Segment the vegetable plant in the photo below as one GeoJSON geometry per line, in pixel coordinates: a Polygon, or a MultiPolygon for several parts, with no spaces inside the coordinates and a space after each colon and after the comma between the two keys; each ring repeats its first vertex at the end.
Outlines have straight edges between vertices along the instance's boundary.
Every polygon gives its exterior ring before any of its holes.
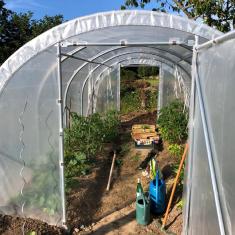
{"type": "Polygon", "coordinates": [[[168,148],[169,151],[171,155],[175,156],[176,157],[180,157],[183,153],[183,147],[182,145],[174,144],[170,144],[168,148]]]}
{"type": "MultiPolygon", "coordinates": [[[[184,189],[183,188],[184,173],[185,165],[183,165],[183,168],[182,168],[180,173],[178,182],[180,190],[184,189]]],[[[177,174],[179,166],[179,163],[175,164],[174,164],[172,169],[175,175],[177,174]]]]}
{"type": "Polygon", "coordinates": [[[92,163],[98,153],[102,150],[104,143],[110,142],[114,142],[118,135],[119,122],[119,116],[117,112],[113,110],[110,110],[105,113],[101,114],[96,113],[91,115],[87,117],[80,116],[75,113],[72,114],[72,118],[71,127],[65,130],[65,176],[67,192],[71,186],[73,182],[75,177],[82,175],[88,174],[90,171],[92,163]]]}
{"type": "Polygon", "coordinates": [[[157,107],[157,94],[158,94],[156,90],[147,90],[146,93],[146,108],[148,111],[152,111],[156,109],[157,107]]]}
{"type": "Polygon", "coordinates": [[[128,93],[121,97],[121,113],[123,114],[127,114],[127,113],[141,110],[141,99],[139,91],[137,90],[138,91],[133,91],[129,93],[128,93]]]}
{"type": "Polygon", "coordinates": [[[179,101],[180,100],[175,100],[168,105],[162,108],[159,115],[158,122],[160,132],[165,140],[166,140],[171,144],[180,144],[184,142],[187,139],[188,135],[187,131],[188,119],[188,111],[183,102],[179,101]]]}
{"type": "MultiPolygon", "coordinates": [[[[23,190],[23,195],[19,195],[11,200],[13,204],[22,205],[24,204],[24,208],[31,210],[36,210],[36,211],[40,210],[49,216],[59,215],[61,211],[61,201],[59,176],[59,172],[57,168],[58,166],[50,160],[41,165],[36,167],[32,166],[33,171],[32,172],[32,179],[30,184],[26,184],[23,190]]],[[[52,156],[52,152],[48,154],[48,160],[52,156]]],[[[55,156],[52,158],[56,160],[55,156]]]]}

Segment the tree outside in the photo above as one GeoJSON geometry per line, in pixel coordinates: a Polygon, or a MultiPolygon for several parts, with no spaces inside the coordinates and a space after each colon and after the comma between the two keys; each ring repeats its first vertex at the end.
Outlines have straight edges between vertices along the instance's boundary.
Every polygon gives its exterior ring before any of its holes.
{"type": "Polygon", "coordinates": [[[195,20],[202,20],[206,24],[212,27],[216,27],[219,31],[226,32],[231,31],[235,22],[235,1],[233,0],[174,0],[124,0],[124,5],[121,6],[121,9],[134,8],[140,7],[141,8],[145,8],[145,6],[155,1],[155,7],[151,10],[171,13],[174,12],[186,16],[190,19],[195,20]]]}

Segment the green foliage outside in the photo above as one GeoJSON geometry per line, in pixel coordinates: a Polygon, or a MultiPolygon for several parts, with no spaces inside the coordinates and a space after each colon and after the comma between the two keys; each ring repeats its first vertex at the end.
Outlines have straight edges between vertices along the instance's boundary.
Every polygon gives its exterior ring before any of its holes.
{"type": "Polygon", "coordinates": [[[39,20],[32,19],[33,16],[33,12],[23,13],[17,13],[12,11],[5,8],[5,4],[3,0],[0,0],[0,36],[1,34],[0,41],[0,65],[12,54],[19,48],[32,39],[37,36],[51,28],[62,23],[63,21],[63,15],[49,16],[45,16],[39,20]]]}
{"type": "Polygon", "coordinates": [[[159,68],[155,66],[147,66],[141,65],[143,66],[134,67],[128,66],[130,67],[125,67],[122,69],[121,70],[121,76],[122,80],[127,80],[131,81],[141,79],[148,78],[151,76],[155,77],[159,75],[159,68]]]}
{"type": "Polygon", "coordinates": [[[134,8],[138,7],[145,8],[145,6],[151,3],[154,4],[153,11],[158,11],[172,13],[173,12],[177,13],[181,15],[183,14],[189,18],[195,20],[200,19],[206,24],[212,27],[214,26],[219,30],[223,32],[227,32],[231,30],[231,21],[233,26],[235,23],[235,0],[222,0],[218,1],[214,0],[175,0],[171,1],[167,0],[124,0],[124,5],[121,6],[121,9],[134,8]]]}
{"type": "Polygon", "coordinates": [[[133,91],[134,92],[127,93],[122,97],[121,98],[121,111],[120,109],[121,114],[126,114],[132,112],[141,110],[141,98],[139,92],[133,91]]]}
{"type": "Polygon", "coordinates": [[[184,107],[184,103],[178,100],[175,100],[168,105],[162,108],[160,111],[157,123],[159,125],[159,129],[162,136],[164,140],[168,141],[171,144],[180,144],[184,142],[187,139],[188,135],[188,131],[187,127],[188,123],[188,110],[184,107]]]}
{"type": "Polygon", "coordinates": [[[151,90],[153,91],[148,90],[144,92],[144,98],[140,90],[135,90],[137,91],[130,92],[121,97],[121,111],[120,109],[121,114],[126,114],[132,112],[144,110],[151,111],[156,110],[157,106],[157,91],[155,90],[151,90]],[[144,100],[145,105],[143,108],[142,104],[143,98],[144,100]]]}
{"type": "Polygon", "coordinates": [[[147,90],[145,94],[146,96],[146,108],[149,112],[150,111],[156,110],[157,106],[157,99],[158,94],[157,90],[148,90],[148,92],[147,90]]]}
{"type": "Polygon", "coordinates": [[[151,111],[156,110],[157,106],[157,96],[158,80],[157,78],[159,71],[157,67],[145,66],[141,66],[139,67],[129,67],[121,69],[121,86],[120,90],[121,102],[121,114],[126,114],[131,112],[142,111],[151,111]]]}
{"type": "Polygon", "coordinates": [[[153,76],[158,76],[159,72],[159,68],[155,66],[139,66],[138,69],[138,73],[139,77],[143,78],[153,76]]]}
{"type": "Polygon", "coordinates": [[[72,118],[71,127],[65,130],[65,176],[67,189],[69,189],[72,183],[74,178],[89,173],[92,163],[98,153],[102,150],[104,143],[110,142],[114,142],[118,135],[119,121],[119,117],[117,111],[109,111],[101,115],[97,113],[91,115],[87,117],[80,116],[75,113],[72,114],[72,118]]]}
{"type": "Polygon", "coordinates": [[[121,69],[121,71],[120,75],[123,80],[127,81],[131,81],[136,80],[141,78],[139,77],[136,69],[126,68],[128,69],[124,68],[126,69],[121,69]]]}

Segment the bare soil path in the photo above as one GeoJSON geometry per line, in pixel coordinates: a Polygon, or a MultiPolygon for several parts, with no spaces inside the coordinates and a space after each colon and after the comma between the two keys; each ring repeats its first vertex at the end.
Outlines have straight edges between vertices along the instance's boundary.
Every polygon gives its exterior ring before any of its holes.
{"type": "MultiPolygon", "coordinates": [[[[110,235],[123,234],[163,234],[157,225],[161,217],[152,216],[152,222],[147,226],[139,226],[135,220],[135,203],[136,183],[138,178],[141,178],[142,183],[145,190],[148,190],[149,181],[150,180],[142,176],[142,172],[138,168],[142,162],[146,159],[151,150],[147,149],[140,150],[135,148],[130,136],[131,126],[134,124],[142,123],[155,124],[156,116],[156,112],[149,113],[144,112],[140,113],[131,113],[122,117],[122,125],[120,131],[120,141],[117,145],[121,146],[121,150],[117,155],[117,160],[119,163],[115,165],[115,170],[113,175],[111,188],[109,192],[105,191],[109,169],[111,164],[111,156],[109,156],[109,163],[107,168],[102,167],[104,175],[107,170],[106,176],[102,179],[103,183],[97,188],[103,188],[101,198],[94,191],[92,194],[99,198],[99,205],[93,213],[91,221],[89,224],[83,223],[81,227],[76,227],[73,234],[106,234],[110,235]]],[[[170,190],[173,183],[174,175],[172,171],[172,165],[178,161],[171,156],[170,156],[167,150],[167,146],[164,146],[163,150],[159,153],[158,160],[161,169],[167,184],[167,192],[169,197],[170,190]]],[[[176,234],[181,234],[182,222],[182,213],[181,209],[177,208],[176,203],[181,197],[181,193],[179,191],[173,203],[173,207],[170,213],[166,229],[176,234]]],[[[89,209],[85,210],[83,207],[82,211],[90,211],[89,209]]],[[[89,203],[88,200],[85,199],[89,203]]]]}

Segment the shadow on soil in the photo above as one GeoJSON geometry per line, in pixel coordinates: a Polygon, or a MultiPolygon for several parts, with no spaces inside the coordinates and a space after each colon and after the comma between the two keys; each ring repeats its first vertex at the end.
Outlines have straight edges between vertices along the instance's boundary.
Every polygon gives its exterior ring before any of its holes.
{"type": "Polygon", "coordinates": [[[128,121],[124,121],[122,124],[124,131],[125,129],[130,130],[133,124],[141,124],[145,123],[152,124],[156,124],[156,121],[157,111],[152,111],[154,112],[146,113],[133,117],[132,119],[131,117],[131,113],[130,115],[128,119],[129,119],[128,121]]]}
{"type": "Polygon", "coordinates": [[[79,181],[78,186],[76,189],[68,199],[68,205],[70,205],[68,211],[68,220],[70,226],[75,227],[83,225],[88,225],[95,221],[94,220],[93,216],[101,205],[101,201],[102,197],[106,192],[107,181],[109,174],[109,170],[111,163],[112,159],[112,155],[110,152],[105,159],[97,159],[95,169],[93,169],[95,177],[90,177],[90,176],[79,178],[78,181],[79,181]],[[81,194],[78,198],[76,194],[81,190],[85,192],[81,194]]]}
{"type": "Polygon", "coordinates": [[[86,226],[96,222],[114,212],[132,203],[134,200],[129,200],[121,204],[120,207],[110,208],[109,212],[104,214],[98,218],[94,216],[98,210],[102,205],[102,197],[109,193],[106,190],[113,154],[113,150],[117,150],[117,156],[111,182],[110,190],[111,192],[113,186],[119,178],[122,165],[122,158],[129,150],[128,144],[131,140],[130,132],[126,131],[123,132],[122,126],[120,132],[120,137],[115,141],[115,145],[110,145],[102,155],[102,156],[97,158],[95,162],[95,166],[92,170],[93,177],[90,175],[78,178],[74,185],[74,189],[71,194],[69,192],[68,203],[68,223],[72,230],[81,226],[82,225],[86,226]],[[83,193],[79,192],[83,191],[83,193]]]}
{"type": "Polygon", "coordinates": [[[102,235],[112,231],[118,229],[132,221],[135,220],[135,211],[132,211],[132,212],[110,223],[104,225],[95,231],[91,233],[97,235],[102,235]]]}

